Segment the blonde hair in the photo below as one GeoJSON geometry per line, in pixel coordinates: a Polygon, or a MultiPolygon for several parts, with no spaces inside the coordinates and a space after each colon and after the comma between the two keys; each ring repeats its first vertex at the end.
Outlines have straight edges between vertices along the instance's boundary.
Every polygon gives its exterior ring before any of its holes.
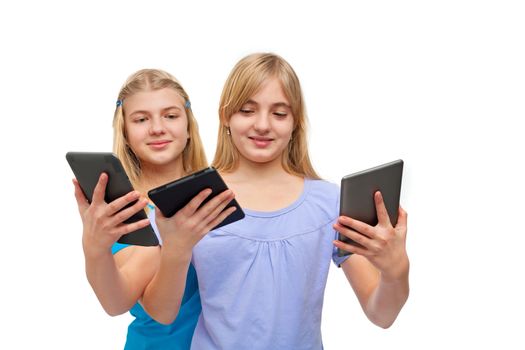
{"type": "Polygon", "coordinates": [[[129,77],[122,87],[119,93],[115,112],[113,120],[114,136],[113,145],[113,151],[121,161],[125,170],[134,186],[138,184],[141,174],[141,168],[140,161],[128,144],[126,136],[125,124],[123,106],[126,98],[136,93],[144,91],[154,91],[166,88],[170,88],[176,91],[185,101],[185,110],[187,119],[189,139],[182,153],[183,170],[187,173],[203,168],[207,166],[207,162],[202,143],[199,135],[197,122],[190,107],[188,95],[176,78],[164,71],[156,69],[144,69],[136,72],[129,77]]]}
{"type": "Polygon", "coordinates": [[[282,165],[285,171],[293,175],[315,179],[320,178],[314,170],[309,157],[307,142],[307,116],[299,80],[289,63],[279,56],[271,53],[256,53],[245,57],[236,64],[225,83],[220,100],[219,113],[220,122],[216,152],[212,165],[221,171],[228,172],[233,170],[238,166],[239,152],[234,145],[226,127],[233,114],[237,113],[244,104],[258,91],[265,80],[274,77],[280,80],[284,92],[290,103],[294,121],[292,136],[287,151],[283,152],[282,165]]]}

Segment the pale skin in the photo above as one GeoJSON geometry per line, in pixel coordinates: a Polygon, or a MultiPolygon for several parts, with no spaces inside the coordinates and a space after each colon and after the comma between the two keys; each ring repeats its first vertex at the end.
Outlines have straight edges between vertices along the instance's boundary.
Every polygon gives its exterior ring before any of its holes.
{"type": "MultiPolygon", "coordinates": [[[[237,201],[244,207],[261,211],[272,211],[288,206],[297,199],[302,191],[303,179],[287,173],[282,167],[281,157],[292,134],[293,118],[288,101],[278,81],[274,79],[266,82],[255,96],[231,117],[229,125],[232,139],[241,156],[238,168],[234,172],[223,175],[230,188],[235,192],[237,201]],[[271,140],[268,145],[256,142],[258,138],[271,140]]],[[[347,217],[340,217],[334,227],[337,231],[361,244],[363,248],[349,245],[339,241],[334,241],[334,245],[356,254],[346,260],[341,267],[359,300],[366,315],[374,324],[386,328],[392,325],[408,297],[409,291],[408,275],[409,269],[409,262],[406,250],[407,213],[400,207],[396,228],[392,227],[381,196],[379,192],[374,195],[379,223],[373,227],[347,217]]]]}
{"type": "Polygon", "coordinates": [[[240,155],[238,167],[233,172],[222,174],[225,180],[236,195],[237,200],[243,207],[260,211],[272,211],[280,209],[289,205],[297,199],[303,190],[304,182],[302,178],[287,173],[283,168],[281,162],[282,154],[286,149],[292,136],[293,122],[290,105],[277,81],[273,80],[262,85],[261,89],[241,107],[240,111],[234,114],[226,126],[230,129],[231,137],[240,155]]]}
{"type": "MultiPolygon", "coordinates": [[[[152,279],[159,268],[162,254],[160,247],[129,246],[112,256],[111,246],[123,235],[148,225],[148,219],[129,224],[122,223],[135,213],[145,208],[149,200],[143,194],[149,190],[183,176],[182,153],[189,137],[187,130],[187,118],[184,108],[184,99],[174,90],[166,88],[159,90],[138,92],[126,98],[124,108],[125,125],[128,144],[140,161],[142,173],[136,190],[110,203],[104,202],[104,194],[108,179],[106,174],[101,174],[93,195],[92,202],[88,203],[77,181],[73,180],[75,188],[75,196],[83,225],[82,241],[84,250],[87,278],[105,311],[110,315],[119,315],[129,310],[142,296],[147,285],[152,279]],[[139,200],[132,207],[119,211],[127,204],[139,200]]],[[[179,231],[198,231],[201,218],[199,211],[194,210],[207,195],[206,189],[188,205],[176,214],[177,222],[184,222],[179,231]]],[[[218,196],[201,208],[202,211],[210,211],[209,220],[222,220],[217,213],[220,207],[224,207],[232,198],[232,193],[223,193],[218,196]]],[[[180,272],[185,275],[179,279],[184,291],[187,267],[180,272]]]]}
{"type": "MultiPolygon", "coordinates": [[[[293,130],[293,117],[289,102],[277,78],[266,79],[259,89],[224,126],[230,129],[232,140],[239,154],[238,166],[231,172],[221,174],[242,207],[260,211],[274,211],[290,205],[299,197],[303,190],[304,178],[287,173],[282,166],[282,158],[287,149],[293,130]]],[[[335,240],[333,245],[355,253],[342,264],[342,268],[360,302],[367,317],[376,325],[386,328],[394,322],[408,296],[408,277],[409,263],[405,247],[406,229],[406,212],[400,208],[398,222],[395,228],[390,224],[381,196],[378,192],[375,197],[379,222],[375,228],[347,217],[340,217],[334,226],[336,230],[362,244],[363,248],[348,245],[335,240]]],[[[169,309],[170,305],[180,304],[180,294],[175,296],[168,291],[170,286],[168,282],[161,287],[168,288],[163,291],[167,297],[166,303],[156,306],[159,310],[165,305],[164,314],[152,314],[153,318],[163,323],[169,323],[177,316],[178,308],[169,309]]],[[[166,277],[170,271],[177,271],[180,265],[188,263],[174,258],[166,261],[166,277]]],[[[173,254],[174,257],[186,256],[191,258],[191,249],[203,236],[195,234],[185,252],[173,254]]],[[[169,226],[169,222],[162,223],[169,226]]]]}
{"type": "Polygon", "coordinates": [[[357,297],[367,317],[375,324],[383,328],[388,328],[393,324],[409,295],[409,261],[406,250],[407,214],[400,206],[396,227],[392,226],[380,192],[376,192],[374,196],[378,221],[377,226],[371,226],[348,217],[340,216],[334,227],[337,231],[359,243],[362,247],[344,243],[340,241],[334,241],[334,245],[354,254],[347,259],[341,266],[357,297]]]}

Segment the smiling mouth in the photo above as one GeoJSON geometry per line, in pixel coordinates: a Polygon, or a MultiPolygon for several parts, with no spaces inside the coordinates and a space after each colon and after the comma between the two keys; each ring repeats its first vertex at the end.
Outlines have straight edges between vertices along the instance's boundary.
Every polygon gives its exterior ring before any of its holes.
{"type": "Polygon", "coordinates": [[[171,142],[172,141],[166,140],[162,140],[164,141],[156,141],[147,143],[148,146],[152,149],[162,150],[166,148],[171,142]]]}
{"type": "Polygon", "coordinates": [[[265,149],[269,147],[272,143],[274,139],[262,137],[248,137],[253,143],[254,144],[256,148],[265,149]]]}
{"type": "Polygon", "coordinates": [[[263,142],[269,142],[274,140],[270,138],[254,137],[250,137],[248,138],[254,141],[263,142]]]}
{"type": "Polygon", "coordinates": [[[147,143],[148,145],[157,146],[166,144],[172,142],[168,140],[163,140],[161,141],[156,141],[147,143]]]}

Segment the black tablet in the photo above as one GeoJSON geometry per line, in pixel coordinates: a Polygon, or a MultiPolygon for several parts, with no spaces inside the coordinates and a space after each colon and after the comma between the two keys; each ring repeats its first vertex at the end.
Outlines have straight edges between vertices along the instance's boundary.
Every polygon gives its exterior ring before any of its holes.
{"type": "MultiPolygon", "coordinates": [[[[91,202],[94,190],[102,172],[105,172],[108,176],[108,182],[106,188],[105,198],[106,204],[134,190],[121,163],[115,154],[107,152],[67,152],[66,158],[81,188],[89,202],[91,202]]],[[[122,236],[118,241],[120,243],[144,246],[154,246],[159,244],[157,237],[150,224],[148,226],[122,236]]],[[[132,223],[147,218],[145,211],[141,210],[125,221],[125,223],[132,223]]],[[[135,201],[126,206],[126,208],[132,205],[137,201],[135,201]]]]}
{"type": "MultiPolygon", "coordinates": [[[[392,225],[395,226],[397,222],[402,178],[403,164],[403,160],[400,159],[395,161],[345,176],[341,181],[340,208],[340,215],[349,217],[366,223],[373,226],[378,223],[374,198],[374,193],[380,190],[392,225]]],[[[344,236],[339,233],[339,240],[352,244],[358,244],[344,236]]],[[[348,255],[349,253],[338,248],[338,256],[348,255]]]]}
{"type": "MultiPolygon", "coordinates": [[[[171,217],[178,211],[191,201],[198,193],[207,188],[211,188],[212,192],[204,201],[201,206],[220,193],[228,189],[226,185],[215,168],[209,167],[164,185],[151,190],[148,193],[149,197],[161,211],[165,217],[171,217]]],[[[213,229],[226,225],[244,218],[244,212],[234,198],[226,207],[226,209],[234,205],[237,209],[213,229]]]]}

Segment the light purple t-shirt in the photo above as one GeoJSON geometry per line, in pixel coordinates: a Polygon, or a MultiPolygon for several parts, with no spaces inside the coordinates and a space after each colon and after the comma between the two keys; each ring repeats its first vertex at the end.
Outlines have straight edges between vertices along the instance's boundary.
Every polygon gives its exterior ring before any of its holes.
{"type": "Polygon", "coordinates": [[[339,187],[323,180],[311,180],[305,179],[302,195],[290,206],[274,212],[261,212],[243,209],[246,215],[244,219],[210,232],[193,249],[193,263],[196,268],[202,305],[202,312],[193,337],[192,350],[237,349],[265,350],[272,349],[322,349],[321,328],[321,317],[324,293],[331,258],[338,265],[346,259],[338,257],[332,242],[337,236],[332,226],[339,214],[339,187]]]}

